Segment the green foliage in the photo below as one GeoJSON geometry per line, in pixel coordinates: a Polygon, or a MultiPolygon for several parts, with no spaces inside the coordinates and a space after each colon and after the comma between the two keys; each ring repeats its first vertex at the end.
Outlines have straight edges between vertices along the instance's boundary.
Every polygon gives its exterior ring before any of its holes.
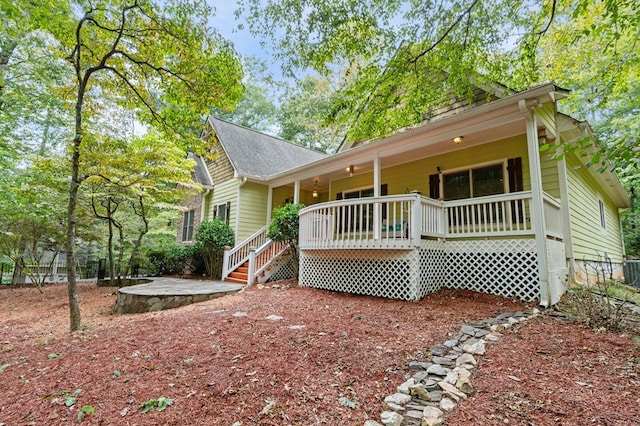
{"type": "Polygon", "coordinates": [[[96,410],[94,406],[90,405],[84,405],[79,409],[78,413],[77,418],[79,422],[82,422],[86,416],[94,414],[96,410]]]}
{"type": "Polygon", "coordinates": [[[158,411],[162,411],[173,404],[174,400],[169,398],[161,397],[157,399],[152,399],[145,402],[139,404],[139,408],[142,409],[143,413],[146,413],[155,409],[158,411]]]}
{"type": "Polygon", "coordinates": [[[286,204],[285,206],[275,208],[272,214],[272,218],[267,231],[267,237],[275,241],[285,242],[297,247],[299,235],[299,211],[306,206],[302,204],[286,204]]]}
{"type": "Polygon", "coordinates": [[[299,235],[299,211],[306,206],[302,204],[287,204],[284,206],[273,209],[272,218],[267,230],[267,237],[275,241],[283,242],[289,244],[294,270],[294,276],[298,277],[299,255],[298,243],[299,235]]]}
{"type": "Polygon", "coordinates": [[[67,396],[63,399],[63,402],[65,406],[70,407],[74,406],[76,404],[78,395],[82,392],[82,389],[76,389],[74,392],[67,396]]]}
{"type": "Polygon", "coordinates": [[[280,124],[280,136],[284,139],[321,152],[332,153],[336,151],[346,131],[342,126],[329,124],[327,121],[334,103],[334,90],[325,78],[307,76],[303,80],[299,80],[296,88],[287,90],[281,100],[281,104],[278,110],[278,120],[280,124]]]}
{"type": "Polygon", "coordinates": [[[204,262],[207,274],[210,278],[221,275],[222,255],[225,247],[232,247],[234,243],[234,233],[228,223],[216,217],[213,221],[206,221],[201,223],[198,228],[195,235],[196,249],[200,254],[204,262]]]}
{"type": "Polygon", "coordinates": [[[266,63],[262,60],[256,57],[243,58],[243,70],[245,73],[245,89],[244,94],[233,110],[227,110],[219,108],[212,108],[211,114],[216,117],[251,129],[267,133],[272,132],[276,122],[276,107],[273,102],[269,92],[277,85],[268,74],[266,63]]]}

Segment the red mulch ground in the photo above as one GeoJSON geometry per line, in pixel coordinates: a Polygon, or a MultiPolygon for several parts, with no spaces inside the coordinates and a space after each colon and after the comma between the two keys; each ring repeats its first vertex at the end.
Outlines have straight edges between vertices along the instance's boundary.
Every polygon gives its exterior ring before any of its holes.
{"type": "MultiPolygon", "coordinates": [[[[423,352],[442,342],[465,322],[530,307],[516,301],[462,291],[445,291],[415,303],[349,295],[302,288],[251,288],[239,294],[163,312],[131,315],[113,315],[114,289],[87,284],[78,286],[85,331],[69,335],[66,285],[47,286],[43,295],[33,288],[0,288],[0,425],[76,424],[79,409],[86,404],[95,408],[95,413],[87,415],[82,424],[119,425],[175,424],[204,425],[362,425],[367,418],[379,419],[383,400],[405,379],[407,361],[420,360],[423,352]],[[161,411],[142,412],[138,405],[162,397],[173,399],[173,405],[161,411]],[[81,388],[73,407],[65,406],[65,397],[81,388]],[[358,404],[353,410],[337,402],[343,396],[358,404]],[[266,319],[270,315],[283,316],[281,320],[266,319]],[[246,316],[232,315],[244,311],[246,316]]],[[[539,425],[640,425],[640,351],[628,336],[596,332],[549,317],[540,317],[505,332],[500,342],[492,344],[471,377],[476,392],[447,417],[447,425],[494,424],[539,425]]]]}

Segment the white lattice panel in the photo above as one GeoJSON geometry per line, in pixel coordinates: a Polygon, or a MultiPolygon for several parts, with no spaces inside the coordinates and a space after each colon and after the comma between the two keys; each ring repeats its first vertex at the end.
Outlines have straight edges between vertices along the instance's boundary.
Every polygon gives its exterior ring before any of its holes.
{"type": "Polygon", "coordinates": [[[527,301],[539,299],[539,285],[535,247],[535,241],[531,239],[501,239],[497,240],[441,241],[424,241],[421,250],[434,253],[443,253],[435,257],[442,270],[436,275],[441,281],[437,283],[440,287],[445,287],[470,290],[507,297],[514,297],[527,301]]]}
{"type": "MultiPolygon", "coordinates": [[[[554,305],[559,302],[562,295],[566,292],[567,288],[568,269],[565,252],[565,246],[563,242],[548,239],[546,242],[547,264],[548,273],[549,295],[549,301],[550,305],[554,305]]],[[[546,305],[547,301],[540,301],[546,305]]]]}
{"type": "Polygon", "coordinates": [[[406,300],[417,300],[423,296],[418,294],[419,267],[419,257],[418,250],[301,250],[299,284],[303,286],[318,288],[335,291],[406,300]]]}
{"type": "Polygon", "coordinates": [[[283,255],[274,260],[274,262],[271,266],[271,272],[267,282],[283,280],[291,279],[295,278],[294,265],[293,259],[291,255],[283,255]]]}
{"type": "Polygon", "coordinates": [[[419,297],[423,298],[426,294],[438,291],[445,286],[447,277],[449,273],[447,269],[447,262],[446,243],[442,241],[425,241],[419,251],[420,265],[420,276],[419,297]]]}
{"type": "Polygon", "coordinates": [[[534,239],[503,239],[497,240],[448,241],[424,240],[419,250],[309,250],[301,252],[300,271],[300,285],[336,291],[408,300],[417,300],[444,287],[470,290],[528,301],[536,300],[540,297],[537,259],[534,239]]]}

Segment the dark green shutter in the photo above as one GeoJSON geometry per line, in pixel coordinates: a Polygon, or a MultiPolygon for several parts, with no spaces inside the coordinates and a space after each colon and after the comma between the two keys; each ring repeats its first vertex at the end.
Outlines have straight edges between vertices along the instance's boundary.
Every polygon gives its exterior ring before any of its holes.
{"type": "Polygon", "coordinates": [[[438,172],[437,174],[433,174],[429,176],[429,197],[433,199],[439,199],[440,197],[440,175],[438,172]]]}
{"type": "Polygon", "coordinates": [[[522,158],[520,157],[516,158],[508,159],[508,165],[509,191],[512,192],[518,192],[523,191],[522,158]]]}

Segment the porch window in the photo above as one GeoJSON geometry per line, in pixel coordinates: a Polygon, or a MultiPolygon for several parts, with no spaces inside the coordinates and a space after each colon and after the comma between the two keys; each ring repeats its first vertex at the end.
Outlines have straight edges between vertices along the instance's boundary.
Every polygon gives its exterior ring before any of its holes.
{"type": "MultiPolygon", "coordinates": [[[[373,205],[362,205],[360,206],[349,206],[347,212],[348,217],[346,222],[348,225],[350,231],[361,231],[373,229],[373,205]]],[[[347,199],[366,198],[374,196],[374,190],[373,187],[367,188],[343,193],[343,199],[347,199]]]]}
{"type": "Polygon", "coordinates": [[[480,167],[451,173],[447,173],[443,175],[443,192],[445,201],[500,194],[505,193],[505,188],[503,174],[503,163],[480,167]]]}
{"type": "Polygon", "coordinates": [[[195,210],[188,210],[190,211],[184,212],[182,228],[182,242],[188,242],[193,241],[193,232],[194,224],[195,210]]]}

